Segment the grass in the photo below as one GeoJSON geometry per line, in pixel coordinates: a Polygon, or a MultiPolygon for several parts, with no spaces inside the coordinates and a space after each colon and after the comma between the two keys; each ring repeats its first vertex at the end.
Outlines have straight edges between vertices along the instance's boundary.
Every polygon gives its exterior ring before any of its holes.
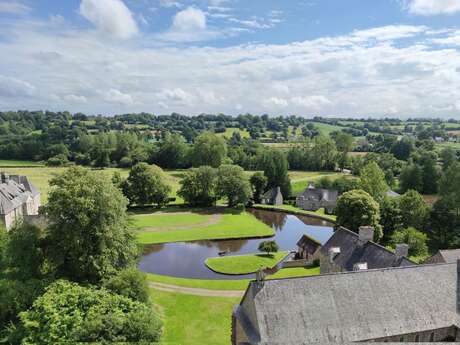
{"type": "MultiPolygon", "coordinates": [[[[241,212],[229,209],[222,211],[221,218],[217,224],[186,230],[150,231],[138,231],[137,236],[138,242],[142,244],[154,244],[172,242],[180,242],[202,240],[233,239],[240,238],[246,238],[269,237],[274,235],[274,230],[270,227],[256,219],[254,216],[246,212],[241,212]]],[[[175,217],[173,213],[169,217],[175,217]]]]}
{"type": "Polygon", "coordinates": [[[279,253],[267,254],[259,254],[241,255],[222,257],[208,258],[205,262],[208,268],[218,273],[233,275],[254,273],[261,269],[268,268],[272,268],[278,264],[281,260],[289,254],[288,252],[277,252],[279,253]]]}
{"type": "Polygon", "coordinates": [[[322,208],[316,211],[307,211],[296,207],[291,205],[278,205],[280,206],[268,205],[257,204],[253,206],[256,208],[264,208],[274,210],[272,209],[277,210],[290,212],[294,214],[299,214],[309,216],[320,216],[325,219],[334,222],[336,221],[336,216],[334,215],[330,215],[326,214],[324,208],[322,208]]]}
{"type": "Polygon", "coordinates": [[[217,133],[217,136],[221,136],[229,139],[232,137],[233,133],[238,133],[240,134],[242,138],[248,138],[250,137],[250,133],[246,130],[242,130],[238,128],[226,128],[226,131],[222,133],[217,133]]]}
{"type": "MultiPolygon", "coordinates": [[[[212,290],[225,290],[242,291],[246,289],[251,279],[237,280],[211,280],[193,279],[179,278],[148,273],[147,278],[148,281],[183,287],[194,288],[198,288],[212,290]]],[[[299,267],[301,268],[288,268],[282,269],[273,275],[268,276],[267,279],[278,279],[319,275],[320,271],[319,267],[307,268],[299,267]]]]}
{"type": "Polygon", "coordinates": [[[43,163],[34,161],[18,160],[0,160],[0,167],[39,167],[44,165],[43,163]]]}
{"type": "Polygon", "coordinates": [[[164,331],[161,344],[166,345],[201,345],[205,344],[220,345],[230,345],[231,341],[231,318],[233,307],[240,302],[240,298],[210,297],[195,296],[177,293],[167,292],[151,289],[151,295],[154,302],[158,307],[163,316],[164,326],[164,331]]]}
{"type": "Polygon", "coordinates": [[[205,222],[210,219],[210,215],[203,215],[195,213],[179,214],[181,213],[175,214],[166,213],[163,214],[135,215],[131,217],[132,221],[132,227],[137,229],[148,228],[154,228],[160,230],[167,228],[183,226],[191,226],[199,224],[205,222]]]}
{"type": "Polygon", "coordinates": [[[291,179],[292,194],[297,195],[301,194],[307,187],[310,182],[314,182],[324,177],[327,177],[332,180],[335,180],[343,176],[349,176],[342,173],[332,172],[306,172],[292,171],[294,172],[289,172],[289,176],[291,179]]]}

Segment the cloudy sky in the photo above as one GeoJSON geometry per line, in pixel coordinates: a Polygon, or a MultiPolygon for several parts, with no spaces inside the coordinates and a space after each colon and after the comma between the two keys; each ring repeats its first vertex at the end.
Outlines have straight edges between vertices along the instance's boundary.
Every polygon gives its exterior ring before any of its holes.
{"type": "Polygon", "coordinates": [[[0,110],[41,109],[110,114],[145,111],[160,114],[178,112],[186,114],[215,113],[295,114],[305,116],[389,116],[394,117],[427,116],[460,118],[460,0],[64,0],[0,0],[0,110]]]}

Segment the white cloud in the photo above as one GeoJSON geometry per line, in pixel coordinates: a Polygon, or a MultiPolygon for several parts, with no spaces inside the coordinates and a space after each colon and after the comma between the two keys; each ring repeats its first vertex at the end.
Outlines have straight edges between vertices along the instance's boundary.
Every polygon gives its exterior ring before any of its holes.
{"type": "Polygon", "coordinates": [[[312,96],[297,96],[292,98],[291,101],[294,104],[305,108],[308,110],[321,110],[323,107],[331,105],[332,103],[328,98],[322,95],[314,95],[312,96]]]}
{"type": "Polygon", "coordinates": [[[63,97],[63,98],[66,102],[73,103],[83,103],[83,104],[87,103],[87,98],[84,96],[77,95],[71,94],[63,97]]]}
{"type": "Polygon", "coordinates": [[[460,12],[460,0],[410,0],[404,4],[409,11],[409,12],[413,14],[426,16],[439,15],[449,15],[460,12]]]}
{"type": "Polygon", "coordinates": [[[278,97],[270,97],[269,99],[265,100],[264,105],[267,108],[276,107],[280,108],[284,108],[288,106],[289,104],[288,100],[278,97]]]}
{"type": "Polygon", "coordinates": [[[129,94],[122,93],[122,92],[116,89],[110,89],[109,91],[105,93],[104,98],[105,101],[113,103],[117,103],[123,105],[132,105],[134,102],[132,96],[129,94]]]}
{"type": "Polygon", "coordinates": [[[32,9],[30,7],[20,2],[16,1],[2,1],[4,2],[0,2],[0,13],[21,14],[23,14],[28,12],[32,9]]]}
{"type": "Polygon", "coordinates": [[[184,32],[190,30],[202,30],[206,29],[206,16],[204,12],[197,8],[193,7],[189,7],[182,11],[178,12],[175,16],[173,20],[173,29],[179,31],[184,32]]]}
{"type": "Polygon", "coordinates": [[[82,0],[80,6],[80,13],[89,21],[93,24],[101,31],[118,38],[125,39],[129,38],[138,33],[138,28],[131,12],[122,0],[82,0]]]}
{"type": "Polygon", "coordinates": [[[179,2],[174,0],[173,0],[160,0],[159,3],[161,7],[170,8],[180,8],[184,6],[179,2]]]}
{"type": "Polygon", "coordinates": [[[35,87],[28,82],[17,78],[0,75],[0,97],[25,97],[33,95],[34,91],[35,91],[35,87]]]}
{"type": "Polygon", "coordinates": [[[428,28],[424,26],[397,25],[396,25],[392,25],[364,30],[359,30],[355,31],[354,36],[362,40],[374,39],[383,41],[387,40],[391,40],[403,38],[412,37],[418,34],[425,32],[428,28]]]}
{"type": "Polygon", "coordinates": [[[157,98],[161,100],[161,101],[176,102],[186,102],[191,99],[191,95],[180,88],[177,88],[173,89],[167,89],[160,92],[156,94],[157,98]]]}

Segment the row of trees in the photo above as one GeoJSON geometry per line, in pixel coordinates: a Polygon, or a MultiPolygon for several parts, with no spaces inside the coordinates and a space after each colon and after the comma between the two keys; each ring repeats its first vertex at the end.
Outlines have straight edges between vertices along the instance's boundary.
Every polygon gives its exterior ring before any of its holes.
{"type": "Polygon", "coordinates": [[[22,224],[7,232],[0,232],[0,338],[6,343],[15,344],[75,343],[82,342],[138,342],[155,343],[159,341],[162,327],[160,319],[150,299],[144,275],[137,270],[135,265],[139,254],[133,235],[128,229],[126,209],[127,201],[119,190],[103,176],[81,168],[72,168],[50,180],[51,189],[47,204],[43,210],[47,220],[47,227],[22,224]]]}

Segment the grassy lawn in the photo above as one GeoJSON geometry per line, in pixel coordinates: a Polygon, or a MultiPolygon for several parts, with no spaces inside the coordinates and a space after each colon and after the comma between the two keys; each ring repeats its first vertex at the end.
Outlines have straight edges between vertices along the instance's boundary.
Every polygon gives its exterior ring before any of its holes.
{"type": "MultiPolygon", "coordinates": [[[[238,238],[267,237],[274,235],[274,230],[258,220],[253,216],[246,212],[240,212],[232,210],[223,210],[218,223],[202,227],[198,227],[188,230],[147,231],[138,231],[137,236],[138,242],[142,244],[152,244],[172,242],[177,242],[201,240],[232,239],[238,238]]],[[[175,218],[174,213],[169,216],[175,218]]]]}
{"type": "MultiPolygon", "coordinates": [[[[292,172],[289,172],[289,176],[291,179],[292,194],[297,196],[303,192],[307,187],[310,182],[314,182],[324,177],[327,177],[332,180],[335,180],[340,177],[345,176],[349,176],[342,173],[332,172],[303,172],[296,171],[292,172]]],[[[351,175],[350,178],[354,178],[351,175]]]]}
{"type": "Polygon", "coordinates": [[[163,316],[164,326],[164,332],[161,345],[201,345],[205,344],[220,345],[231,345],[231,315],[234,306],[240,302],[240,298],[210,297],[193,296],[184,294],[167,292],[151,289],[152,298],[154,302],[158,307],[163,316]]]}
{"type": "MultiPolygon", "coordinates": [[[[208,280],[194,279],[178,278],[148,273],[147,276],[148,281],[161,283],[170,285],[174,285],[182,287],[197,288],[212,290],[231,290],[242,291],[246,289],[251,279],[239,280],[208,280]]],[[[277,279],[299,277],[311,276],[320,274],[320,270],[319,267],[309,268],[288,268],[282,269],[273,275],[268,276],[267,279],[277,279]]]]}
{"type": "Polygon", "coordinates": [[[161,230],[167,228],[183,226],[191,226],[199,224],[208,221],[212,216],[194,213],[182,214],[179,213],[175,214],[166,213],[162,214],[135,215],[131,217],[132,221],[132,227],[137,229],[148,228],[154,228],[157,230],[161,230]]]}
{"type": "Polygon", "coordinates": [[[271,268],[275,266],[285,257],[290,253],[288,252],[279,252],[268,255],[269,254],[258,254],[242,255],[222,257],[208,258],[205,262],[207,267],[218,273],[234,275],[241,274],[248,274],[253,273],[262,268],[271,268]]]}
{"type": "Polygon", "coordinates": [[[250,137],[250,133],[246,130],[242,130],[238,128],[226,128],[226,131],[223,133],[217,133],[217,136],[221,136],[225,137],[229,139],[232,137],[233,133],[238,133],[240,134],[242,138],[248,138],[250,137]]]}
{"type": "Polygon", "coordinates": [[[300,214],[308,216],[320,216],[323,218],[332,222],[336,222],[336,216],[334,215],[330,215],[326,214],[324,208],[322,208],[317,211],[309,211],[303,210],[294,206],[288,205],[282,205],[278,206],[268,205],[257,204],[253,206],[256,208],[276,209],[282,211],[292,212],[294,214],[300,214]]]}
{"type": "Polygon", "coordinates": [[[0,167],[35,167],[44,166],[44,164],[39,162],[32,161],[16,160],[0,160],[0,167]]]}

